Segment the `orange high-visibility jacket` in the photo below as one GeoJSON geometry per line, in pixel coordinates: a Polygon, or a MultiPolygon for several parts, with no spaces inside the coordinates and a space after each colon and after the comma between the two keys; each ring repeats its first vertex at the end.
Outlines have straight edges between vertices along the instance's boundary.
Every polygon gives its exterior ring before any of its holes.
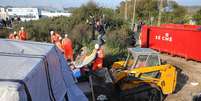
{"type": "Polygon", "coordinates": [[[61,52],[64,52],[62,45],[60,41],[57,41],[55,44],[61,52]]]}
{"type": "Polygon", "coordinates": [[[17,40],[19,39],[19,37],[14,35],[14,34],[11,33],[8,38],[10,39],[17,40]]]}
{"type": "Polygon", "coordinates": [[[51,35],[51,42],[54,43],[58,42],[60,37],[62,37],[57,33],[53,34],[55,35],[51,35]]]}
{"type": "Polygon", "coordinates": [[[27,32],[23,31],[19,31],[19,35],[18,35],[20,40],[27,40],[27,32]]]}
{"type": "Polygon", "coordinates": [[[11,33],[8,38],[11,39],[15,39],[14,34],[11,33]]]}
{"type": "Polygon", "coordinates": [[[103,66],[104,53],[103,48],[100,48],[97,52],[97,56],[93,63],[93,65],[92,70],[95,71],[101,69],[103,66]]]}
{"type": "Polygon", "coordinates": [[[66,59],[71,59],[69,60],[73,61],[73,53],[72,42],[69,38],[65,38],[62,40],[62,44],[64,51],[64,55],[66,59]]]}

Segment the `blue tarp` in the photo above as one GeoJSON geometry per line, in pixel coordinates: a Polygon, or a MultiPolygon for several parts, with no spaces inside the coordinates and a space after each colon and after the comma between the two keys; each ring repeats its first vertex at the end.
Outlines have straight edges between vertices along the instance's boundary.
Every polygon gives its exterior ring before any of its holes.
{"type": "Polygon", "coordinates": [[[67,94],[69,101],[87,101],[87,99],[81,90],[77,86],[74,81],[74,79],[72,75],[72,71],[68,67],[63,55],[53,44],[35,42],[23,41],[16,41],[4,39],[0,39],[0,96],[0,101],[26,101],[31,99],[33,101],[50,101],[54,100],[59,101],[64,101],[65,94],[67,94]]]}

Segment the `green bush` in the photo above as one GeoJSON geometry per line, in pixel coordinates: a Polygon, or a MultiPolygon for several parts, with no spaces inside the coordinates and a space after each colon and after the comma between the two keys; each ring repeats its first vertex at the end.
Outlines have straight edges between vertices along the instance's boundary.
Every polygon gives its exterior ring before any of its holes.
{"type": "Polygon", "coordinates": [[[199,25],[201,25],[201,9],[197,11],[196,14],[193,15],[193,18],[197,21],[195,22],[199,25]]]}
{"type": "Polygon", "coordinates": [[[15,30],[19,30],[21,26],[24,26],[26,31],[28,32],[29,38],[31,40],[43,42],[50,42],[50,38],[49,31],[53,30],[59,33],[63,36],[64,33],[68,33],[69,37],[71,38],[73,42],[74,51],[76,54],[81,47],[85,46],[89,48],[89,50],[92,50],[96,41],[91,40],[92,33],[91,26],[85,22],[87,21],[85,20],[89,19],[89,15],[93,15],[97,18],[100,18],[104,13],[106,20],[108,26],[106,32],[106,40],[105,51],[106,55],[105,64],[107,64],[107,66],[113,62],[113,61],[117,60],[124,55],[127,46],[128,46],[129,28],[128,24],[120,17],[118,15],[114,10],[107,8],[98,7],[98,6],[92,3],[89,3],[89,4],[81,6],[82,7],[73,10],[72,12],[72,16],[70,17],[64,17],[44,18],[36,21],[32,21],[20,23],[15,26],[14,28],[15,30]]]}

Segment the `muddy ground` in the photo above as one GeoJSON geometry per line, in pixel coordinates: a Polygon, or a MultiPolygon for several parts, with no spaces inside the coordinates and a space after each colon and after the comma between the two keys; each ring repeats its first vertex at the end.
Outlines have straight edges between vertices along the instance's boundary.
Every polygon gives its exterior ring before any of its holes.
{"type": "Polygon", "coordinates": [[[201,93],[201,62],[199,62],[183,59],[185,58],[177,57],[173,57],[169,55],[165,54],[162,54],[161,57],[161,59],[165,60],[169,63],[177,67],[180,72],[178,72],[177,85],[176,91],[175,93],[170,95],[166,97],[165,101],[192,101],[194,95],[201,93]],[[192,83],[198,83],[198,85],[192,85],[192,83]]]}

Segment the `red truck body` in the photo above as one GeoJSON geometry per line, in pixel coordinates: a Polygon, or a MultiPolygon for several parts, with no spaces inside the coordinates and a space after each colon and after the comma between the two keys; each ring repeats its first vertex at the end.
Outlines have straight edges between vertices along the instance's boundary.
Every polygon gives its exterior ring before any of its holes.
{"type": "Polygon", "coordinates": [[[198,61],[201,61],[201,31],[198,30],[201,26],[188,25],[172,24],[164,24],[159,27],[153,26],[143,26],[140,39],[141,39],[141,47],[147,47],[163,52],[171,53],[170,54],[179,56],[198,61]]]}

